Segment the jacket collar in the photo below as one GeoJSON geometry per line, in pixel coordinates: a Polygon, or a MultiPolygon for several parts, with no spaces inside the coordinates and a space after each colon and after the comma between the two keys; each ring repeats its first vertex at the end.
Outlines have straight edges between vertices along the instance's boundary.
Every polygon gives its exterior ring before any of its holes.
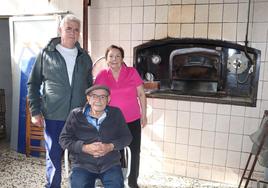
{"type": "MultiPolygon", "coordinates": [[[[52,38],[49,42],[46,47],[49,51],[54,51],[56,50],[56,46],[58,43],[59,45],[61,41],[61,37],[54,37],[56,38],[52,38]]],[[[80,45],[79,42],[76,42],[75,45],[77,47],[78,51],[78,53],[82,53],[83,50],[80,45]]]]}

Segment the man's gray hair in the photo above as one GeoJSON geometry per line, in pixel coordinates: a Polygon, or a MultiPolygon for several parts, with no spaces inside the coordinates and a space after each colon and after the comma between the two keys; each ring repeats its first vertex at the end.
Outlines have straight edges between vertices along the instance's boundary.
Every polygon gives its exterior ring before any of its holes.
{"type": "Polygon", "coordinates": [[[72,14],[68,14],[65,16],[64,17],[61,21],[60,23],[60,27],[61,29],[64,25],[66,23],[70,21],[71,21],[75,22],[79,24],[79,29],[81,25],[81,22],[77,17],[72,14]]]}

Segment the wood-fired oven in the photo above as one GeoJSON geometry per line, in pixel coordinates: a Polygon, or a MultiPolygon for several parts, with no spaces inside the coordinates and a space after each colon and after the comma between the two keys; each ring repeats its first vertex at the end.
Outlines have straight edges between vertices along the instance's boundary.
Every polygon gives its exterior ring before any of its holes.
{"type": "Polygon", "coordinates": [[[147,96],[151,97],[172,99],[219,103],[252,106],[256,106],[259,71],[260,51],[256,49],[225,41],[218,40],[196,39],[184,39],[166,38],[168,39],[155,40],[142,44],[134,48],[134,65],[143,79],[147,96]]]}

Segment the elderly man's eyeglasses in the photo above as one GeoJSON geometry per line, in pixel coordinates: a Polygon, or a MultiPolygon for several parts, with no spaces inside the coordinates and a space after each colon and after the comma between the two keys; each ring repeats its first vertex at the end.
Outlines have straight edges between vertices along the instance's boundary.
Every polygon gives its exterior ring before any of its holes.
{"type": "Polygon", "coordinates": [[[108,96],[106,95],[101,95],[91,94],[89,95],[92,99],[96,100],[98,99],[101,100],[106,100],[108,96]]]}

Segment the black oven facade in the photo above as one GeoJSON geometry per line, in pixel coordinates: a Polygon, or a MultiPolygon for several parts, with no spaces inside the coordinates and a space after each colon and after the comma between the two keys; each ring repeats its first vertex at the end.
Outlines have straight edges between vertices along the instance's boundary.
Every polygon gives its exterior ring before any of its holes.
{"type": "Polygon", "coordinates": [[[185,39],[166,38],[168,39],[155,40],[142,44],[134,48],[134,65],[143,79],[147,96],[151,97],[183,100],[229,104],[251,106],[256,106],[258,86],[260,61],[260,51],[256,49],[225,41],[218,40],[196,39],[185,39]]]}

